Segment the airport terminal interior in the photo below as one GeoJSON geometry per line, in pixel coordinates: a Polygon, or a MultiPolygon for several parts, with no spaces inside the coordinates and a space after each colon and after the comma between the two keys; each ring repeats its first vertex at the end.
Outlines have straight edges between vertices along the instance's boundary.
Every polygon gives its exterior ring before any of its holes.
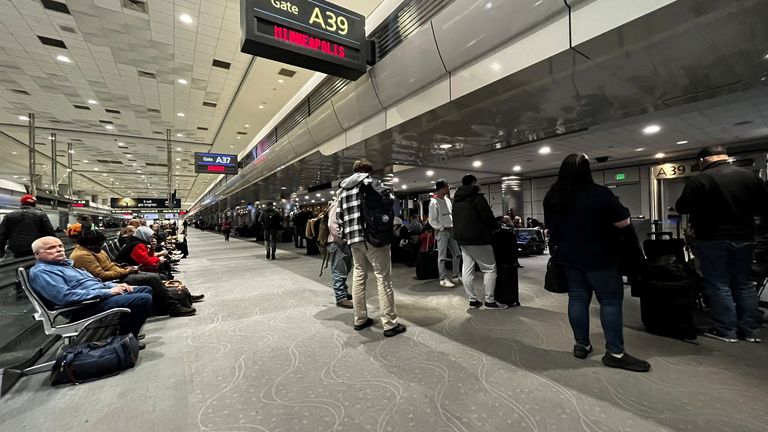
{"type": "MultiPolygon", "coordinates": [[[[0,260],[0,430],[5,431],[522,431],[735,431],[764,431],[768,422],[768,343],[751,343],[766,337],[768,265],[758,251],[768,215],[755,214],[756,245],[748,280],[757,304],[754,334],[712,338],[717,320],[692,228],[690,215],[679,212],[677,202],[687,184],[703,176],[711,155],[765,187],[768,165],[768,0],[9,0],[0,3],[0,244],[5,249],[13,216],[32,207],[52,232],[69,256],[99,233],[107,259],[153,272],[152,278],[179,280],[195,298],[186,312],[150,316],[141,330],[137,362],[119,373],[85,382],[52,384],[52,364],[71,348],[101,342],[114,323],[65,334],[62,322],[45,320],[56,307],[21,275],[34,271],[36,246],[21,254],[11,241],[0,260]],[[693,336],[654,328],[674,307],[651,310],[650,276],[622,273],[624,353],[649,362],[647,374],[604,366],[607,344],[597,298],[590,305],[589,336],[594,352],[576,359],[567,294],[544,290],[554,251],[543,203],[567,155],[586,154],[594,183],[606,187],[626,209],[647,273],[657,267],[648,245],[667,236],[680,247],[677,264],[684,268],[693,336]],[[365,240],[353,260],[385,250],[398,322],[408,329],[395,334],[371,264],[365,292],[352,300],[355,270],[347,276],[349,300],[334,293],[334,254],[324,252],[329,219],[312,219],[345,204],[348,196],[340,184],[362,158],[370,162],[372,177],[382,180],[395,222],[405,229],[380,248],[365,240]],[[440,277],[431,224],[443,184],[452,202],[471,174],[497,222],[491,254],[498,270],[495,298],[473,305],[464,290],[458,254],[440,277]],[[146,234],[150,258],[168,253],[157,266],[118,260],[146,234]],[[366,303],[373,326],[355,329],[358,305],[366,303]],[[519,290],[519,303],[500,299],[519,290]]],[[[482,273],[476,272],[474,289],[483,292],[482,273]]],[[[754,209],[768,207],[757,197],[754,209]]]]}

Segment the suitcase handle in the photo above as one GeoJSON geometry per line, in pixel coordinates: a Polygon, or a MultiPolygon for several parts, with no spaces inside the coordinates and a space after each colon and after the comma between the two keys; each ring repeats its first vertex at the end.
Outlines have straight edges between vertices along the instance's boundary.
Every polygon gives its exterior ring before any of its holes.
{"type": "Polygon", "coordinates": [[[649,232],[647,235],[652,238],[653,237],[665,237],[665,236],[671,239],[673,238],[673,233],[671,232],[663,232],[660,231],[656,232],[649,232]]]}

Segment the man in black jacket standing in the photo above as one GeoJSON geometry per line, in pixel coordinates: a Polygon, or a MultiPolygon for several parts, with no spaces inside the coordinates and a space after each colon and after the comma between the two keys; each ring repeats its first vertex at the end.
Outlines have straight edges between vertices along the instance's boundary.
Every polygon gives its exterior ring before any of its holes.
{"type": "Polygon", "coordinates": [[[690,214],[690,219],[696,239],[694,247],[704,278],[704,286],[711,303],[713,319],[716,327],[705,332],[706,336],[728,342],[735,342],[739,339],[759,344],[760,340],[756,335],[756,316],[758,305],[757,293],[750,279],[750,272],[755,236],[755,217],[765,212],[768,205],[768,192],[760,179],[750,172],[729,164],[727,151],[722,146],[713,146],[701,150],[698,155],[702,168],[702,173],[689,179],[676,205],[677,212],[690,214]]]}
{"type": "Polygon", "coordinates": [[[462,280],[470,307],[478,308],[484,304],[477,299],[474,289],[474,269],[476,262],[484,276],[483,283],[485,298],[484,306],[486,310],[496,310],[505,309],[509,306],[495,302],[494,295],[496,280],[496,263],[492,246],[492,233],[496,225],[495,217],[487,201],[480,192],[476,177],[472,175],[465,175],[462,179],[462,186],[455,192],[452,213],[454,225],[453,234],[461,248],[463,260],[463,269],[462,280]]]}
{"type": "Polygon", "coordinates": [[[30,256],[34,256],[31,246],[33,241],[39,238],[49,236],[55,236],[54,230],[46,214],[42,211],[36,208],[36,198],[30,194],[26,194],[21,197],[21,205],[20,209],[12,212],[5,216],[0,226],[0,257],[4,256],[7,243],[15,258],[30,256]]]}

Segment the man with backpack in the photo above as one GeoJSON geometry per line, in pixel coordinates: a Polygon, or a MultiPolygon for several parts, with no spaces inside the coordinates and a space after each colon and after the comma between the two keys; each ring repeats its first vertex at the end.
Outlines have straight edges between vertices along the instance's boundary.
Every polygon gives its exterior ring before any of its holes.
{"type": "Polygon", "coordinates": [[[0,259],[5,255],[6,243],[16,259],[17,258],[34,255],[31,246],[33,241],[39,238],[47,236],[55,236],[54,230],[48,217],[43,211],[36,208],[36,199],[33,195],[26,194],[21,197],[20,204],[20,209],[7,214],[0,225],[0,259]]]}
{"type": "Polygon", "coordinates": [[[394,301],[391,276],[391,267],[390,244],[393,240],[394,198],[391,189],[382,184],[380,180],[372,178],[370,174],[373,170],[371,163],[363,158],[354,162],[352,175],[342,181],[337,212],[337,218],[341,231],[339,235],[349,243],[352,252],[353,262],[353,288],[354,328],[359,331],[371,326],[374,321],[367,316],[365,292],[368,267],[372,268],[377,283],[380,311],[385,337],[391,337],[406,331],[406,326],[398,322],[394,301]]]}
{"type": "MultiPolygon", "coordinates": [[[[321,253],[323,254],[323,266],[327,265],[327,258],[330,253],[331,260],[332,284],[335,296],[336,305],[342,308],[349,309],[353,308],[352,296],[348,293],[347,277],[351,266],[351,248],[344,238],[340,237],[341,228],[337,217],[337,213],[339,205],[339,193],[336,198],[330,202],[327,211],[321,214],[321,218],[317,235],[317,243],[321,253]]],[[[322,266],[320,275],[322,275],[322,266]]]]}
{"type": "Polygon", "coordinates": [[[277,233],[283,229],[283,218],[274,208],[274,203],[270,201],[266,203],[267,208],[262,213],[259,219],[259,221],[264,228],[264,242],[266,249],[266,260],[276,260],[276,253],[277,233]]]}

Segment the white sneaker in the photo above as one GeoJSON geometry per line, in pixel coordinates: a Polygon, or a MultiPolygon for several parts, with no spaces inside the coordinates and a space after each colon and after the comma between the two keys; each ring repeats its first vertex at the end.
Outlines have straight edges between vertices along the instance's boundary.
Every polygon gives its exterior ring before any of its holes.
{"type": "Polygon", "coordinates": [[[448,279],[444,279],[440,281],[440,286],[444,287],[451,288],[455,287],[455,284],[451,282],[452,281],[448,279]]]}
{"type": "Polygon", "coordinates": [[[460,284],[462,283],[462,279],[458,276],[453,276],[455,277],[451,278],[451,282],[455,284],[460,284]]]}

